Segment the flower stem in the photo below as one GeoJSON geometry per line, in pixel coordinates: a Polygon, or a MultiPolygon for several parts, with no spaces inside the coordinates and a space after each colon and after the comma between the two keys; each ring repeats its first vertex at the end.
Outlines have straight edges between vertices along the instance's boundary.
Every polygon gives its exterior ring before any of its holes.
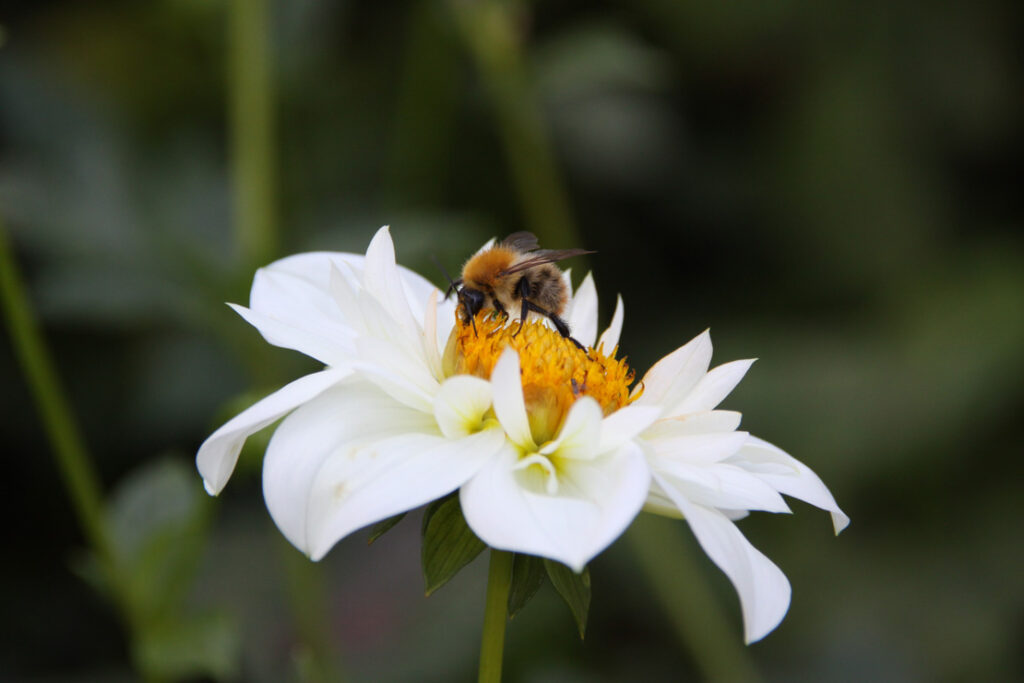
{"type": "Polygon", "coordinates": [[[507,620],[507,608],[511,579],[514,553],[491,549],[490,560],[478,680],[481,683],[500,683],[501,678],[505,631],[507,620]]]}
{"type": "Polygon", "coordinates": [[[0,223],[0,300],[15,352],[34,400],[48,438],[54,451],[59,472],[69,493],[76,516],[88,541],[97,555],[105,571],[110,572],[114,566],[113,546],[104,522],[103,501],[98,477],[83,442],[69,405],[61,391],[58,379],[23,286],[6,233],[0,223]]]}
{"type": "Polygon", "coordinates": [[[274,140],[273,89],[269,8],[269,0],[233,0],[229,9],[229,47],[228,80],[230,88],[229,107],[234,188],[235,234],[244,262],[249,266],[263,265],[274,257],[277,250],[274,140]]]}

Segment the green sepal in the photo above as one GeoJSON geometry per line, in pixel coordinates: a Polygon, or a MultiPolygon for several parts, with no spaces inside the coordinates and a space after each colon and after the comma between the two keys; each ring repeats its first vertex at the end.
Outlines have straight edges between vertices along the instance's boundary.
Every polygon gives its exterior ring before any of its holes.
{"type": "Polygon", "coordinates": [[[407,513],[403,512],[381,521],[375,524],[371,529],[367,543],[369,546],[399,523],[405,517],[407,513]]]}
{"type": "Polygon", "coordinates": [[[579,575],[563,564],[545,559],[544,564],[547,574],[556,590],[566,602],[572,612],[578,628],[581,639],[584,638],[591,596],[590,575],[587,567],[579,575]]]}
{"type": "Polygon", "coordinates": [[[454,494],[429,505],[424,513],[422,535],[422,565],[428,596],[442,586],[485,549],[485,545],[469,528],[462,513],[458,495],[454,494]]]}
{"type": "Polygon", "coordinates": [[[534,596],[547,579],[547,575],[542,559],[534,556],[517,553],[514,558],[511,583],[508,600],[508,609],[509,619],[513,618],[534,596]]]}

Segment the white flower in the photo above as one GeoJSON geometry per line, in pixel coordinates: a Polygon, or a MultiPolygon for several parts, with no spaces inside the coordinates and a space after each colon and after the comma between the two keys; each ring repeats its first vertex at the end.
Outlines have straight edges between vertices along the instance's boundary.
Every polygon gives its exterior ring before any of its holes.
{"type": "Polygon", "coordinates": [[[233,307],[271,343],[300,351],[326,364],[326,369],[294,381],[232,419],[206,440],[196,458],[209,493],[217,494],[229,479],[245,437],[287,414],[270,441],[264,461],[264,494],[273,520],[292,543],[316,560],[352,531],[459,490],[463,513],[471,529],[491,547],[555,559],[578,571],[619,536],[641,509],[686,519],[706,553],[727,574],[739,593],[748,643],[761,638],[777,625],[789,607],[790,587],[783,573],[744,538],[733,522],[753,510],[789,512],[781,494],[796,496],[832,513],[836,534],[849,523],[824,485],[810,469],[772,445],[739,431],[740,414],[715,408],[740,380],[753,361],[731,362],[708,371],[712,345],[706,332],[656,363],[630,393],[633,371],[615,355],[624,315],[620,297],[609,328],[597,339],[597,291],[589,274],[572,297],[564,316],[586,353],[541,321],[529,321],[521,328],[485,311],[470,325],[456,321],[454,303],[439,300],[439,291],[421,277],[396,265],[389,231],[382,227],[363,256],[314,252],[284,259],[256,272],[249,308],[233,307]]]}

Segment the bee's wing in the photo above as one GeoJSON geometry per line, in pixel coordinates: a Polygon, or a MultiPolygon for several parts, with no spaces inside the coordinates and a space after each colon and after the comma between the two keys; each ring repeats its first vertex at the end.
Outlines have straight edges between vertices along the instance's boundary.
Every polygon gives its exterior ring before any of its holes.
{"type": "Polygon", "coordinates": [[[538,248],[538,241],[536,236],[526,231],[514,232],[508,236],[500,243],[502,247],[509,248],[521,252],[529,252],[538,248]]]}
{"type": "Polygon", "coordinates": [[[527,257],[519,261],[501,272],[502,276],[520,272],[543,264],[555,262],[576,256],[596,253],[596,252],[584,249],[574,248],[575,249],[553,250],[539,250],[531,254],[527,257]]]}

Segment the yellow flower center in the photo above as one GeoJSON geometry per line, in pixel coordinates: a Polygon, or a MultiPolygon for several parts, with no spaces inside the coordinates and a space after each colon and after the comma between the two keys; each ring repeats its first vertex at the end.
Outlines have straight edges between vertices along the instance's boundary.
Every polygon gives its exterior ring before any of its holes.
{"type": "Polygon", "coordinates": [[[447,375],[468,374],[488,379],[503,350],[507,347],[515,349],[519,356],[523,393],[534,441],[541,444],[555,437],[572,403],[581,396],[588,396],[596,400],[607,415],[630,403],[630,387],[635,375],[624,359],[615,359],[616,347],[606,356],[604,348],[583,350],[538,319],[527,321],[520,330],[519,321],[509,320],[493,311],[483,311],[475,318],[475,325],[463,321],[461,313],[456,313],[456,323],[445,352],[445,371],[447,375]]]}

